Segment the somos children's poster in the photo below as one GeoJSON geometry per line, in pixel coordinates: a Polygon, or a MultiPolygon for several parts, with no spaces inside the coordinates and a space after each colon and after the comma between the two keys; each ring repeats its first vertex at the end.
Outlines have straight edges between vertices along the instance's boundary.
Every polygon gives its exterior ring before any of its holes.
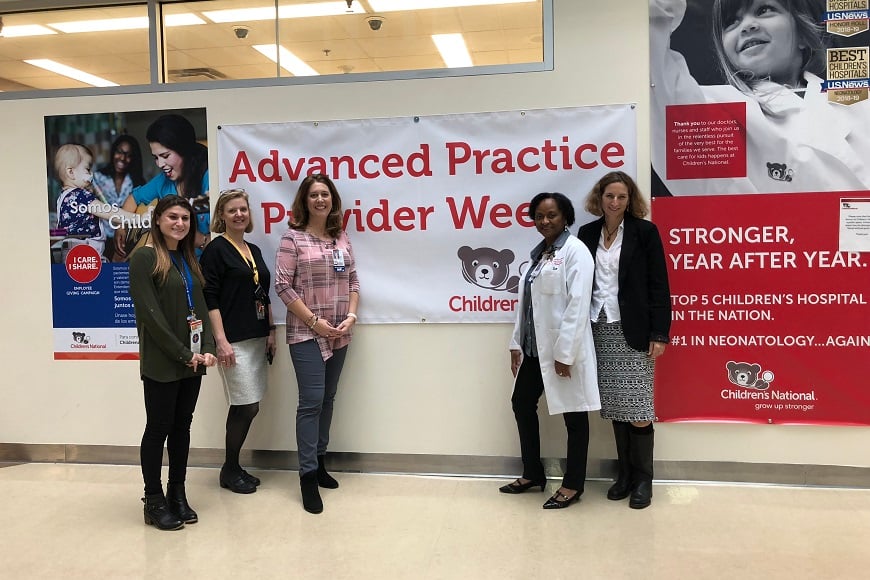
{"type": "Polygon", "coordinates": [[[51,268],[54,359],[138,359],[138,340],[132,301],[130,297],[127,258],[137,245],[145,243],[150,225],[150,209],[157,198],[176,192],[175,176],[183,174],[183,159],[197,150],[205,159],[205,172],[199,177],[202,190],[192,201],[201,231],[208,232],[208,177],[206,147],[207,129],[205,109],[95,113],[45,117],[45,126],[49,253],[51,268]],[[179,153],[180,171],[172,174],[158,156],[152,155],[152,142],[179,153]],[[196,135],[192,138],[183,138],[179,135],[196,135]]]}

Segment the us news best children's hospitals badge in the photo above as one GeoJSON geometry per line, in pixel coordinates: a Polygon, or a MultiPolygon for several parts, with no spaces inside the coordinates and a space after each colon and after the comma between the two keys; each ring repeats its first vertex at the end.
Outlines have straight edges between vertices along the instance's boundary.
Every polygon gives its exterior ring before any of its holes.
{"type": "MultiPolygon", "coordinates": [[[[868,92],[870,92],[870,49],[865,45],[827,49],[827,77],[824,86],[828,96],[828,101],[844,105],[851,105],[868,99],[868,92]]],[[[831,34],[844,37],[849,37],[867,31],[870,20],[870,0],[827,0],[825,19],[826,29],[831,34]]]]}

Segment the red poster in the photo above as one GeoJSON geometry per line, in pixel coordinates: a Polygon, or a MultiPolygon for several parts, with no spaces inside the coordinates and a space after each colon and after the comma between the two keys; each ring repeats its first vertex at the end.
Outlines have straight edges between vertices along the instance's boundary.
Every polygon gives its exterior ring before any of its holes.
{"type": "Polygon", "coordinates": [[[870,253],[839,252],[840,197],[855,197],[855,191],[799,194],[729,195],[653,199],[653,218],[661,233],[668,263],[673,306],[672,343],[656,367],[656,410],[660,421],[711,420],[775,423],[870,424],[870,318],[867,305],[870,298],[870,253]]]}

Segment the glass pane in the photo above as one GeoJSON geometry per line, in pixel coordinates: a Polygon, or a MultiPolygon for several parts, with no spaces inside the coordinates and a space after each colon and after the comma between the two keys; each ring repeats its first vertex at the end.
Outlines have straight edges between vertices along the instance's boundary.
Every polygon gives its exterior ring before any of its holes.
{"type": "Polygon", "coordinates": [[[209,0],[164,5],[167,82],[175,82],[218,79],[242,79],[440,69],[448,67],[432,35],[457,35],[467,48],[470,59],[464,66],[504,65],[543,62],[542,0],[507,0],[479,5],[481,0],[446,0],[439,3],[452,6],[445,8],[406,9],[415,5],[433,5],[433,0],[418,3],[377,0],[353,0],[348,8],[347,0],[280,0],[277,5],[278,42],[276,43],[276,6],[274,0],[209,0]],[[183,18],[199,24],[173,25],[172,18],[183,18]]]}
{"type": "Polygon", "coordinates": [[[165,55],[166,53],[165,83],[217,80],[259,79],[277,78],[277,66],[252,47],[261,44],[275,45],[276,12],[274,1],[266,0],[212,0],[207,1],[164,4],[163,8],[165,55]]]}
{"type": "Polygon", "coordinates": [[[85,87],[146,84],[150,82],[148,47],[148,28],[147,9],[145,5],[133,6],[49,11],[3,15],[3,28],[0,34],[0,90],[9,91],[81,88],[85,87]],[[94,76],[76,80],[66,75],[75,75],[77,71],[94,76]],[[54,72],[43,67],[54,68],[54,72]]]}
{"type": "MultiPolygon", "coordinates": [[[[436,44],[436,36],[447,35],[465,47],[467,60],[454,66],[480,66],[543,62],[542,0],[487,2],[482,6],[478,0],[458,0],[411,2],[391,0],[354,0],[351,4],[352,14],[345,8],[342,14],[312,18],[279,18],[279,35],[281,46],[309,66],[318,74],[365,73],[453,68],[436,44]],[[441,8],[408,9],[414,6],[439,5],[450,6],[441,8]]],[[[296,0],[280,0],[280,6],[288,12],[301,1],[296,0]]],[[[282,66],[281,76],[293,76],[288,67],[282,66]]]]}

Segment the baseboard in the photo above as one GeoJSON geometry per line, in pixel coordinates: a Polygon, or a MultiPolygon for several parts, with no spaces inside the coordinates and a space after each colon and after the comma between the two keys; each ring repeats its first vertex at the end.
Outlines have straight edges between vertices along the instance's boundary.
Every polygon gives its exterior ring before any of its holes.
{"type": "MultiPolygon", "coordinates": [[[[655,481],[720,482],[870,488],[870,467],[701,461],[655,461],[655,466],[655,481]]],[[[513,477],[522,472],[520,460],[515,457],[448,455],[356,453],[330,452],[330,469],[340,472],[414,474],[489,477],[513,477]]],[[[139,447],[134,446],[0,443],[0,462],[75,463],[130,465],[139,465],[139,447]]],[[[259,469],[295,470],[298,466],[296,451],[244,450],[240,458],[244,466],[259,469]]],[[[223,449],[195,448],[190,451],[189,465],[193,467],[218,467],[223,463],[224,453],[223,449]]],[[[587,479],[612,479],[617,471],[614,460],[590,461],[587,471],[587,479]]],[[[564,459],[545,459],[545,469],[550,478],[561,478],[564,459]]]]}

